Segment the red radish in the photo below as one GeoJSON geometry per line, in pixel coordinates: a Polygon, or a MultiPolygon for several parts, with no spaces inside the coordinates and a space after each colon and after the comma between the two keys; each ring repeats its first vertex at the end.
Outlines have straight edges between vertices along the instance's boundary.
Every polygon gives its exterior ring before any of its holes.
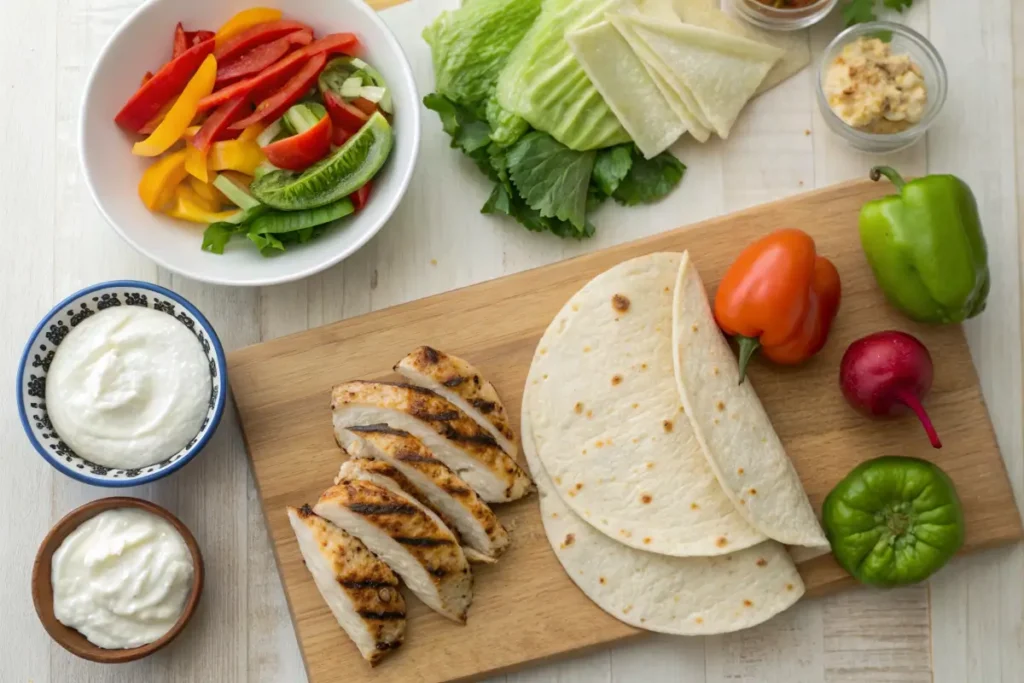
{"type": "Polygon", "coordinates": [[[941,448],[941,442],[921,401],[931,388],[933,377],[933,363],[926,346],[912,335],[897,331],[885,331],[869,335],[852,343],[843,356],[840,369],[840,386],[845,397],[852,406],[872,416],[885,416],[896,415],[908,408],[915,413],[921,422],[934,448],[941,448]]]}

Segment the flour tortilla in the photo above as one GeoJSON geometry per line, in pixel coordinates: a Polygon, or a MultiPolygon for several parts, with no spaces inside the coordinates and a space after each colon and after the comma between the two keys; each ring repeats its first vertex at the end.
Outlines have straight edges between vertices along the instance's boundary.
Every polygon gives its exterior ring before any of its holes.
{"type": "Polygon", "coordinates": [[[530,400],[524,403],[524,414],[529,415],[538,455],[564,504],[601,532],[624,545],[672,556],[717,556],[756,545],[767,538],[745,521],[721,488],[683,411],[673,375],[672,323],[672,292],[683,257],[676,253],[656,253],[623,262],[593,279],[570,299],[554,319],[539,343],[527,382],[530,400]]]}
{"type": "Polygon", "coordinates": [[[648,0],[641,4],[641,13],[665,20],[668,15],[664,4],[672,4],[678,19],[685,23],[710,29],[760,42],[783,50],[783,55],[765,77],[755,92],[755,96],[769,90],[803,70],[811,61],[808,31],[768,31],[757,28],[744,21],[733,18],[719,9],[717,0],[663,0],[648,0]],[[653,4],[658,8],[648,8],[653,4]]]}
{"type": "Polygon", "coordinates": [[[563,503],[537,455],[523,397],[522,447],[538,491],[542,521],[549,544],[569,577],[598,607],[613,617],[634,627],[668,634],[694,636],[719,634],[752,627],[769,619],[793,605],[804,594],[804,585],[793,563],[781,545],[770,541],[727,555],[716,557],[670,557],[629,548],[594,530],[563,503]]]}
{"type": "Polygon", "coordinates": [[[687,129],[683,121],[675,115],[641,60],[631,49],[626,39],[606,20],[587,28],[567,33],[566,38],[576,58],[595,87],[646,158],[651,158],[661,153],[676,141],[687,129]]]}
{"type": "Polygon", "coordinates": [[[720,484],[745,519],[768,538],[793,546],[827,547],[828,543],[792,464],[748,378],[741,385],[736,358],[715,322],[700,276],[688,257],[684,257],[675,286],[673,325],[674,368],[680,396],[692,427],[720,484]]]}
{"type": "Polygon", "coordinates": [[[668,22],[636,14],[625,14],[637,35],[661,60],[670,72],[669,83],[678,82],[690,90],[701,112],[719,137],[726,139],[738,115],[776,63],[784,55],[782,50],[769,45],[690,24],[668,22]]]}
{"type": "Polygon", "coordinates": [[[626,41],[636,56],[640,58],[651,79],[656,85],[668,105],[694,138],[703,143],[709,139],[711,133],[710,124],[703,117],[693,96],[685,86],[676,80],[672,81],[670,70],[660,59],[638,36],[625,16],[621,14],[609,13],[607,19],[626,41]]]}

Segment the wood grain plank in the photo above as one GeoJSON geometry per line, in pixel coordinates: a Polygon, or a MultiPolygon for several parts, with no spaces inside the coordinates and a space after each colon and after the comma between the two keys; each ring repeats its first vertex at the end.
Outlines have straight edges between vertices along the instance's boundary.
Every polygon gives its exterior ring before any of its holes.
{"type": "MultiPolygon", "coordinates": [[[[804,224],[815,236],[822,252],[834,257],[845,282],[846,304],[824,354],[798,371],[781,371],[759,363],[754,369],[755,384],[816,506],[834,483],[867,454],[892,449],[935,459],[954,477],[967,507],[970,549],[1020,538],[1020,517],[1006,514],[1010,491],[980,399],[976,377],[960,329],[907,326],[897,313],[885,306],[847,222],[865,200],[886,191],[872,183],[853,183],[704,223],[692,230],[669,233],[525,273],[397,307],[236,352],[230,356],[230,376],[289,599],[313,683],[346,666],[356,679],[363,673],[303,569],[283,512],[284,506],[314,499],[333,477],[339,460],[329,426],[328,393],[333,384],[355,377],[384,377],[412,343],[431,343],[473,359],[496,384],[516,419],[523,380],[537,338],[565,299],[589,277],[628,257],[653,250],[689,248],[710,287],[735,254],[735,245],[782,224],[804,224]],[[848,409],[834,388],[833,370],[847,342],[881,326],[909,329],[923,338],[947,370],[936,381],[929,407],[943,428],[946,449],[933,452],[910,422],[868,423],[848,409]],[[800,400],[793,394],[794,376],[800,377],[800,400]]],[[[534,501],[527,500],[503,507],[500,514],[516,528],[516,544],[501,565],[477,572],[477,595],[472,613],[479,626],[461,631],[415,603],[411,610],[410,638],[403,650],[375,670],[370,680],[386,683],[402,680],[438,681],[500,671],[528,659],[538,659],[631,636],[636,633],[601,613],[566,580],[543,539],[534,501]],[[509,599],[517,590],[539,598],[529,603],[509,599]]],[[[827,556],[801,567],[812,592],[825,593],[850,583],[827,556]]]]}
{"type": "MultiPolygon", "coordinates": [[[[1020,272],[1020,249],[1016,154],[1022,139],[1014,140],[1014,19],[1019,23],[1020,3],[1009,0],[989,0],[973,9],[954,3],[929,3],[931,17],[930,38],[946,59],[952,95],[928,139],[929,171],[955,173],[969,182],[977,197],[989,247],[992,286],[987,313],[966,325],[967,335],[1019,506],[1024,502],[1024,438],[1022,434],[1020,272]]],[[[1024,662],[1024,550],[1020,545],[957,564],[932,580],[933,647],[936,683],[958,683],[965,680],[1001,683],[1019,682],[1024,662]]]]}

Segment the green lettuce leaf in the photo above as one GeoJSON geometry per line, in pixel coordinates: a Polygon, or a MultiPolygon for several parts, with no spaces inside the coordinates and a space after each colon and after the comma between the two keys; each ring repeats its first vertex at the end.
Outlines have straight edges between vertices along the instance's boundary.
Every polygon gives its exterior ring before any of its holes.
{"type": "Polygon", "coordinates": [[[601,21],[607,12],[615,8],[620,0],[546,0],[536,21],[510,55],[497,81],[497,101],[503,109],[525,119],[535,129],[546,132],[571,149],[584,151],[629,142],[630,138],[574,56],[564,36],[567,31],[579,29],[601,21]]]}
{"type": "Polygon", "coordinates": [[[633,164],[632,145],[627,144],[598,150],[595,162],[592,181],[605,196],[612,196],[621,182],[629,172],[633,164]]]}
{"type": "Polygon", "coordinates": [[[645,159],[638,149],[634,148],[632,152],[633,162],[628,174],[624,177],[612,195],[618,203],[629,206],[644,203],[650,203],[661,199],[675,188],[681,180],[686,169],[685,165],[669,152],[664,152],[651,159],[645,159]]]}
{"type": "Polygon", "coordinates": [[[569,222],[555,218],[542,216],[540,212],[528,206],[522,198],[514,191],[510,193],[501,183],[495,185],[490,196],[480,212],[484,214],[495,214],[508,216],[516,220],[527,229],[534,232],[550,232],[562,238],[582,239],[592,237],[595,232],[595,227],[587,220],[582,229],[578,229],[569,222]]]}
{"type": "Polygon", "coordinates": [[[491,96],[486,105],[486,118],[492,130],[491,137],[494,142],[503,147],[510,146],[530,130],[529,122],[521,117],[504,109],[497,100],[496,94],[491,96]]]}
{"type": "Polygon", "coordinates": [[[225,222],[217,222],[208,225],[203,234],[203,238],[201,246],[202,250],[217,254],[223,254],[226,245],[234,235],[241,231],[245,231],[245,227],[225,222]]]}
{"type": "Polygon", "coordinates": [[[588,190],[596,156],[595,152],[581,152],[570,149],[545,133],[533,131],[522,138],[507,151],[507,160],[509,175],[515,187],[529,207],[539,212],[542,217],[548,218],[552,217],[569,222],[580,232],[585,231],[588,190]]]}
{"type": "Polygon", "coordinates": [[[486,104],[492,93],[499,74],[509,55],[528,30],[540,12],[541,0],[472,0],[456,10],[442,12],[434,22],[424,30],[423,37],[431,48],[436,91],[454,102],[467,108],[481,119],[486,118],[486,104]]]}

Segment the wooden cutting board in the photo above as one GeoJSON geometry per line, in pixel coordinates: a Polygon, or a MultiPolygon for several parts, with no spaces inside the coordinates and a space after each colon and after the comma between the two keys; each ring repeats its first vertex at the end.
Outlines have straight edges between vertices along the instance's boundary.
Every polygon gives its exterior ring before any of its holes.
{"type": "MultiPolygon", "coordinates": [[[[229,356],[229,378],[310,682],[438,683],[493,675],[532,662],[622,640],[640,633],[605,614],[588,600],[564,574],[544,536],[535,496],[498,508],[499,517],[513,532],[513,546],[495,567],[475,567],[475,595],[467,627],[456,626],[410,598],[406,644],[371,672],[334,620],[303,565],[285,513],[285,506],[312,503],[330,485],[342,459],[333,439],[329,407],[331,386],[349,379],[388,379],[393,364],[418,344],[428,344],[469,359],[495,384],[517,426],[522,389],[535,345],[553,316],[573,293],[595,275],[624,260],[649,252],[689,250],[710,292],[743,245],[776,228],[795,225],[814,235],[821,253],[833,259],[842,277],[844,300],[827,347],[814,360],[795,370],[754,362],[752,378],[817,510],[830,489],[859,462],[884,454],[914,455],[935,461],[953,477],[966,509],[966,553],[1020,539],[1024,534],[961,328],[915,326],[885,304],[858,244],[857,217],[861,204],[890,190],[889,185],[859,182],[835,186],[537,269],[392,308],[237,351],[229,356]],[[846,406],[837,387],[838,362],[848,343],[867,333],[892,328],[909,331],[927,343],[936,364],[934,387],[926,402],[945,446],[933,451],[913,417],[887,422],[869,421],[846,406]]],[[[827,555],[800,566],[810,596],[821,595],[850,587],[854,583],[827,555]]]]}

